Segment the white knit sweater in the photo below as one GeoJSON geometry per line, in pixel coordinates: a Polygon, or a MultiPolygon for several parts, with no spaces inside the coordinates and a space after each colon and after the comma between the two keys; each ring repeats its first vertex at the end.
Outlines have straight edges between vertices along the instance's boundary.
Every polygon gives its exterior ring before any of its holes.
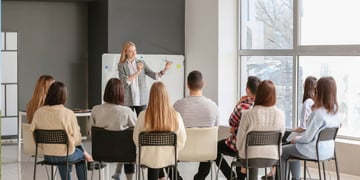
{"type": "MultiPolygon", "coordinates": [[[[267,107],[258,105],[251,109],[245,112],[242,117],[240,123],[237,135],[237,139],[236,146],[239,151],[239,155],[241,159],[245,159],[245,151],[246,135],[251,131],[280,131],[283,133],[285,130],[285,121],[284,112],[274,106],[267,107]]],[[[248,149],[248,158],[263,158],[278,159],[277,150],[272,146],[254,146],[248,149]]]]}
{"type": "MultiPolygon", "coordinates": [[[[81,137],[80,128],[77,122],[77,119],[73,111],[64,107],[63,105],[55,105],[51,106],[44,106],[38,109],[34,114],[33,120],[30,126],[30,130],[33,131],[36,129],[46,129],[53,130],[62,129],[66,131],[68,136],[69,142],[69,154],[72,154],[75,150],[75,146],[76,146],[81,144],[81,137]]],[[[45,155],[60,156],[66,156],[66,145],[58,144],[40,144],[39,146],[42,150],[45,155]]]]}

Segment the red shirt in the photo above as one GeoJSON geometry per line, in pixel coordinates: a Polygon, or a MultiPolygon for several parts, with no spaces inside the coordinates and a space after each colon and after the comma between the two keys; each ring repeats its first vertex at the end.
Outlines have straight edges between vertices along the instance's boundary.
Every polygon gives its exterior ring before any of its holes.
{"type": "Polygon", "coordinates": [[[234,109],[232,114],[230,116],[229,120],[229,124],[232,129],[234,129],[234,131],[230,131],[230,135],[225,141],[226,145],[231,149],[235,151],[237,151],[236,146],[236,135],[239,127],[242,114],[247,110],[248,110],[253,107],[255,98],[253,98],[247,97],[247,98],[236,105],[234,109]]]}

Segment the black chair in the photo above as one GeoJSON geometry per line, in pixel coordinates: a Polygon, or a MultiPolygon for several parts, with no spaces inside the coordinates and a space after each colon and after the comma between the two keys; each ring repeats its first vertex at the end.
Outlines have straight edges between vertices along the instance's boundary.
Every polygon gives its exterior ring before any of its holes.
{"type": "MultiPolygon", "coordinates": [[[[103,128],[97,127],[91,127],[92,145],[92,155],[94,160],[99,162],[101,167],[103,162],[131,163],[136,163],[136,147],[134,143],[132,138],[133,134],[133,128],[129,128],[125,130],[119,131],[113,131],[107,130],[103,128]]],[[[101,171],[99,167],[99,179],[101,179],[101,171]]]]}
{"type": "Polygon", "coordinates": [[[173,173],[177,173],[177,137],[175,133],[171,132],[141,132],[139,135],[139,145],[138,162],[138,166],[137,174],[138,180],[140,180],[141,176],[140,175],[140,168],[153,168],[151,167],[147,167],[146,165],[142,164],[141,159],[142,148],[145,146],[173,146],[174,152],[174,163],[162,168],[172,168],[172,177],[175,177],[175,180],[177,180],[177,176],[173,173]]]}
{"type": "Polygon", "coordinates": [[[265,176],[267,180],[266,174],[267,176],[267,168],[270,167],[276,166],[277,168],[277,173],[280,175],[277,177],[280,177],[281,171],[281,162],[280,164],[281,155],[280,151],[281,147],[281,143],[282,133],[278,131],[251,131],[246,135],[245,154],[245,159],[242,159],[238,158],[234,161],[232,161],[231,166],[231,180],[233,177],[233,171],[232,171],[234,167],[243,167],[247,169],[247,179],[249,179],[249,168],[265,168],[265,176]],[[278,159],[262,158],[248,158],[249,147],[252,146],[270,146],[272,145],[276,146],[276,149],[278,153],[278,159]]]}
{"type": "MultiPolygon", "coordinates": [[[[67,172],[69,171],[69,165],[75,164],[78,163],[84,163],[84,160],[69,162],[68,158],[69,154],[69,145],[68,138],[67,134],[65,130],[50,130],[36,129],[33,134],[34,135],[35,145],[35,155],[34,170],[33,179],[35,180],[36,178],[36,168],[38,164],[45,165],[50,165],[51,167],[51,179],[53,180],[54,178],[54,171],[53,166],[56,165],[66,165],[67,169],[67,172]],[[37,161],[38,153],[38,145],[41,144],[62,144],[66,145],[67,152],[66,153],[66,162],[60,163],[55,163],[44,160],[39,162],[37,161]]],[[[68,172],[65,180],[69,179],[68,174],[68,172]]]]}
{"type": "Polygon", "coordinates": [[[290,173],[288,171],[288,161],[291,160],[300,160],[304,161],[304,179],[306,179],[306,162],[309,161],[316,162],[318,165],[319,179],[321,180],[322,178],[321,171],[321,167],[320,163],[322,164],[323,170],[324,179],[326,180],[325,165],[325,161],[335,160],[336,173],[337,175],[337,180],[340,180],[338,165],[336,155],[335,149],[336,149],[334,144],[334,153],[332,157],[325,159],[320,160],[319,157],[319,142],[324,141],[329,141],[333,140],[335,144],[335,139],[337,135],[338,129],[338,127],[334,127],[332,128],[326,128],[324,129],[320,132],[316,141],[316,159],[311,159],[295,157],[291,157],[287,159],[286,164],[286,169],[287,179],[291,178],[290,177],[290,173]]]}

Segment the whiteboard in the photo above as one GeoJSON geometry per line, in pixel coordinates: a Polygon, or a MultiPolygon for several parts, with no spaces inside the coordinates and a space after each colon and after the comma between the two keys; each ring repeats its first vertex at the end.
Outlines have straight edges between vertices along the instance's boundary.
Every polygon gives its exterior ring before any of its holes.
{"type": "MultiPolygon", "coordinates": [[[[184,55],[152,54],[137,54],[137,58],[146,62],[146,63],[153,71],[158,72],[164,68],[165,64],[165,60],[172,61],[173,63],[170,69],[166,73],[160,80],[164,83],[168,91],[170,97],[171,105],[176,101],[184,97],[185,82],[184,80],[185,74],[184,76],[185,71],[184,66],[184,55]]],[[[110,78],[115,77],[119,78],[118,67],[118,63],[120,58],[120,54],[103,54],[102,59],[102,82],[101,99],[103,99],[104,90],[107,82],[110,78]]],[[[148,90],[150,90],[152,84],[154,80],[148,77],[146,78],[148,90]]]]}

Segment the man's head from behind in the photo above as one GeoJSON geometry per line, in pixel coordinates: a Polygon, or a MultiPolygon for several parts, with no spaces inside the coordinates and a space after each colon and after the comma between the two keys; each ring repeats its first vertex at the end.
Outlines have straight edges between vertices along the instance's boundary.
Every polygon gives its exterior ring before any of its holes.
{"type": "Polygon", "coordinates": [[[248,95],[250,95],[255,96],[256,94],[257,88],[259,85],[261,81],[258,77],[254,76],[249,76],[248,78],[246,90],[248,95]],[[250,93],[252,94],[249,94],[250,93]]]}
{"type": "Polygon", "coordinates": [[[203,77],[200,71],[195,71],[197,70],[190,72],[187,78],[187,84],[189,89],[192,90],[201,90],[203,88],[204,84],[203,77]]]}

